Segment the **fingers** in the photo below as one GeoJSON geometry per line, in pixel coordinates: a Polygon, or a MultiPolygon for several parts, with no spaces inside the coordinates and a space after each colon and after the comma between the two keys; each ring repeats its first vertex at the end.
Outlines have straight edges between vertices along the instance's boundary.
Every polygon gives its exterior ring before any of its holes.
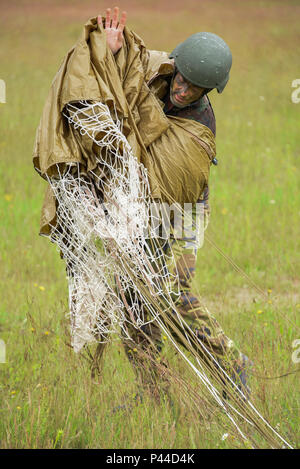
{"type": "Polygon", "coordinates": [[[97,22],[99,26],[102,26],[102,17],[103,16],[99,15],[97,17],[97,22]]]}
{"type": "Polygon", "coordinates": [[[111,14],[111,10],[109,7],[106,11],[106,20],[105,27],[106,29],[111,27],[111,17],[110,19],[111,14]]]}
{"type": "Polygon", "coordinates": [[[123,31],[126,23],[127,16],[127,12],[123,10],[122,15],[120,19],[120,22],[118,26],[118,29],[121,31],[123,31]]]}
{"type": "MultiPolygon", "coordinates": [[[[111,8],[107,8],[106,12],[105,29],[110,28],[117,29],[121,31],[121,33],[124,29],[126,23],[127,17],[127,12],[123,11],[119,23],[119,8],[114,6],[113,15],[111,19],[111,8]]],[[[102,20],[102,18],[99,14],[98,19],[98,24],[101,24],[102,20]]]]}
{"type": "Polygon", "coordinates": [[[118,7],[114,7],[114,11],[112,21],[111,27],[115,29],[117,28],[118,21],[119,15],[119,9],[118,7]]]}

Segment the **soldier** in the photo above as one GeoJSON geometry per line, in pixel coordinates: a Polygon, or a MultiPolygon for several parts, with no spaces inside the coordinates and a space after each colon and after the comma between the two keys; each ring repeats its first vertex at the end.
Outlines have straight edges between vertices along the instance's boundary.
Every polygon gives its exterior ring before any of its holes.
{"type": "MultiPolygon", "coordinates": [[[[170,55],[165,52],[149,51],[149,64],[147,73],[145,78],[149,87],[160,103],[166,116],[175,116],[200,123],[209,129],[213,137],[216,133],[215,116],[208,95],[211,90],[216,88],[218,93],[222,93],[229,79],[229,73],[232,63],[232,57],[229,47],[220,37],[212,33],[200,32],[193,35],[176,47],[170,55]]],[[[218,323],[196,296],[192,294],[191,285],[195,273],[196,257],[198,247],[195,238],[187,235],[180,240],[169,239],[169,245],[175,255],[176,264],[168,265],[169,271],[178,275],[179,279],[179,299],[177,303],[178,310],[198,337],[212,353],[223,368],[227,370],[244,393],[249,396],[246,371],[251,363],[246,356],[239,351],[234,343],[226,336],[218,323]]],[[[145,337],[149,336],[156,345],[155,353],[160,351],[163,345],[159,328],[153,324],[143,327],[143,335],[133,327],[131,331],[132,342],[124,341],[126,353],[132,363],[142,383],[147,384],[152,388],[156,385],[157,375],[154,365],[147,368],[144,360],[132,351],[137,343],[146,350],[150,348],[145,337]]],[[[105,27],[107,43],[115,56],[123,46],[123,32],[126,22],[126,12],[123,12],[119,22],[119,10],[116,6],[111,16],[111,9],[106,9],[105,27]]],[[[208,186],[206,185],[201,195],[200,201],[204,204],[204,211],[207,223],[209,217],[208,186]]],[[[102,18],[98,16],[99,27],[103,25],[102,18]]],[[[102,354],[103,346],[99,344],[98,353],[102,354]]],[[[212,157],[212,164],[217,164],[216,158],[212,157]]]]}

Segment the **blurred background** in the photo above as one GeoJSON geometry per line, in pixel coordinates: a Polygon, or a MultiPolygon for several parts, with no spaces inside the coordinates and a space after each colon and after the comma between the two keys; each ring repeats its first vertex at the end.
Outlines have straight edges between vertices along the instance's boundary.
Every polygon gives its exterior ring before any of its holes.
{"type": "MultiPolygon", "coordinates": [[[[292,100],[293,81],[300,78],[300,0],[252,0],[172,0],[120,0],[117,5],[128,12],[127,26],[143,38],[147,48],[169,51],[194,32],[207,31],[220,35],[232,49],[233,63],[229,84],[220,96],[215,90],[209,95],[215,111],[217,126],[217,157],[220,165],[211,168],[210,188],[211,218],[206,241],[198,256],[196,282],[205,302],[228,334],[255,363],[257,376],[253,376],[254,396],[260,409],[295,445],[299,444],[299,381],[293,343],[300,338],[299,253],[299,214],[300,103],[292,100]],[[247,278],[233,267],[233,260],[267,296],[261,295],[247,278]]],[[[106,413],[135,392],[134,378],[121,346],[116,341],[107,349],[103,375],[98,381],[91,380],[87,360],[73,353],[68,346],[68,293],[64,266],[54,246],[47,240],[38,236],[40,211],[46,184],[34,170],[31,159],[35,132],[51,82],[64,56],[77,40],[86,21],[116,5],[101,1],[0,0],[0,79],[6,83],[6,102],[0,105],[0,337],[6,344],[6,364],[0,364],[0,447],[140,447],[157,448],[241,447],[233,438],[222,439],[222,430],[211,421],[199,427],[194,410],[178,399],[176,403],[176,419],[170,409],[149,405],[122,416],[106,413]]],[[[183,365],[174,363],[184,375],[183,365]]]]}

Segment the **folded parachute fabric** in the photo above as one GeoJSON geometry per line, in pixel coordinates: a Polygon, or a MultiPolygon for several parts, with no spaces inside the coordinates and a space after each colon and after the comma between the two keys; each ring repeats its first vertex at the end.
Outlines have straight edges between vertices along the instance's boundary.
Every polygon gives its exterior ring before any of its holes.
{"type": "MultiPolygon", "coordinates": [[[[70,165],[78,164],[83,175],[95,171],[100,177],[101,171],[95,157],[95,142],[81,134],[67,119],[65,110],[68,104],[81,101],[106,104],[109,110],[122,124],[122,132],[131,148],[135,157],[147,170],[152,198],[172,203],[196,202],[207,184],[211,161],[215,154],[214,136],[208,128],[197,122],[176,117],[167,117],[162,110],[162,104],[157,95],[157,77],[173,73],[173,65],[166,53],[147,50],[142,40],[133,32],[125,28],[124,33],[125,43],[115,58],[107,45],[104,28],[98,26],[95,17],[86,24],[78,41],[65,57],[54,79],[44,107],[36,137],[33,159],[34,166],[41,176],[48,180],[65,172],[70,165]]],[[[56,225],[56,215],[57,201],[49,184],[46,193],[41,218],[40,234],[51,235],[51,226],[56,225]]]]}

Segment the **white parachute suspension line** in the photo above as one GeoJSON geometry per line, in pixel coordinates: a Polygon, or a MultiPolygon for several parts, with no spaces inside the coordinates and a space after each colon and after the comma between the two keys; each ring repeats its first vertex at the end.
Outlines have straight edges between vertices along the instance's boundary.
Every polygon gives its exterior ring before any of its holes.
{"type": "MultiPolygon", "coordinates": [[[[252,410],[275,435],[286,445],[291,449],[293,449],[291,445],[275,430],[263,416],[255,407],[252,403],[242,391],[236,384],[224,369],[222,369],[222,372],[228,381],[231,385],[240,395],[249,406],[252,410]]],[[[217,367],[221,368],[219,364],[215,358],[211,353],[200,340],[199,343],[204,350],[206,354],[215,364],[217,367]]],[[[225,404],[229,407],[249,424],[254,425],[253,422],[251,422],[228,402],[225,404]]],[[[185,324],[185,329],[193,333],[188,324],[183,320],[185,324]]],[[[197,357],[194,357],[198,364],[202,369],[202,365],[197,357]]],[[[202,379],[209,381],[206,375],[204,374],[202,379]]],[[[219,393],[219,391],[212,386],[213,391],[219,393]]],[[[173,343],[174,347],[178,348],[176,342],[173,343]]],[[[222,400],[220,405],[224,408],[222,400]]],[[[160,322],[161,328],[164,325],[160,322]]],[[[187,340],[190,341],[188,336],[186,336],[187,340]]],[[[172,340],[172,339],[169,334],[169,339],[172,340]]],[[[157,321],[160,321],[159,317],[157,321]]],[[[227,412],[225,408],[226,414],[227,412]]]]}
{"type": "MultiPolygon", "coordinates": [[[[58,202],[57,219],[57,229],[53,227],[52,237],[71,266],[69,270],[69,289],[72,331],[74,348],[78,351],[86,342],[97,341],[105,341],[113,333],[118,333],[129,320],[124,311],[124,299],[115,290],[114,281],[117,277],[122,291],[126,293],[129,299],[133,325],[137,328],[152,321],[156,321],[182,356],[227,415],[242,437],[246,439],[221,399],[219,392],[202,372],[187,358],[169,332],[150,301],[137,289],[131,276],[126,275],[129,262],[132,275],[143,279],[151,291],[153,298],[162,298],[171,308],[173,303],[171,286],[172,282],[171,274],[164,271],[162,253],[157,252],[153,253],[145,239],[144,233],[149,232],[148,205],[150,191],[146,169],[135,158],[125,136],[121,132],[122,125],[118,119],[113,120],[107,106],[101,103],[91,104],[82,100],[79,105],[69,104],[65,116],[72,125],[83,135],[87,135],[100,149],[96,159],[104,174],[109,173],[107,181],[99,177],[95,171],[90,172],[102,187],[107,203],[100,204],[94,192],[93,184],[82,178],[79,167],[70,165],[67,171],[61,174],[58,166],[58,177],[48,179],[58,202]],[[133,223],[129,235],[125,224],[125,218],[133,223]],[[143,303],[146,311],[150,311],[152,318],[144,314],[143,303]],[[96,240],[102,240],[101,253],[96,240]],[[134,232],[135,241],[131,238],[134,232]]],[[[179,314],[176,315],[184,331],[189,329],[190,335],[195,335],[179,314]]],[[[260,418],[274,431],[248,400],[247,402],[260,418]]],[[[228,379],[245,398],[242,392],[223,370],[228,379]]],[[[217,363],[205,346],[201,343],[206,353],[217,363]]],[[[249,422],[246,418],[230,405],[232,409],[249,422]]],[[[198,365],[203,369],[200,361],[196,358],[198,365]]],[[[289,446],[276,431],[277,436],[289,446]]],[[[189,336],[185,333],[186,339],[190,342],[189,336]]]]}
{"type": "MultiPolygon", "coordinates": [[[[189,365],[212,396],[224,411],[239,433],[244,440],[248,439],[241,430],[228,410],[227,407],[229,407],[238,415],[250,425],[254,427],[254,423],[252,422],[238,411],[235,407],[228,402],[226,402],[226,407],[220,395],[220,392],[214,386],[204,372],[202,373],[189,359],[174,339],[165,326],[159,315],[156,320],[161,329],[182,357],[189,365]]],[[[226,378],[249,406],[264,423],[286,446],[292,449],[292,447],[264,418],[236,384],[226,372],[222,368],[222,372],[226,378]]],[[[216,359],[200,340],[199,342],[208,357],[220,368],[221,368],[216,359]]],[[[182,323],[184,325],[183,330],[189,330],[192,336],[194,333],[190,327],[178,313],[175,308],[175,310],[177,317],[182,323]]],[[[194,356],[200,368],[204,369],[198,358],[194,356]]],[[[189,336],[186,333],[185,337],[190,342],[189,336]]]]}
{"type": "Polygon", "coordinates": [[[158,318],[158,322],[161,328],[170,340],[177,351],[188,364],[198,377],[202,383],[206,388],[219,405],[225,412],[227,416],[243,439],[247,441],[247,437],[243,433],[237,424],[232,416],[228,411],[221,398],[218,391],[209,380],[207,376],[198,369],[195,366],[188,358],[178,345],[171,335],[169,334],[162,321],[158,318]]]}

